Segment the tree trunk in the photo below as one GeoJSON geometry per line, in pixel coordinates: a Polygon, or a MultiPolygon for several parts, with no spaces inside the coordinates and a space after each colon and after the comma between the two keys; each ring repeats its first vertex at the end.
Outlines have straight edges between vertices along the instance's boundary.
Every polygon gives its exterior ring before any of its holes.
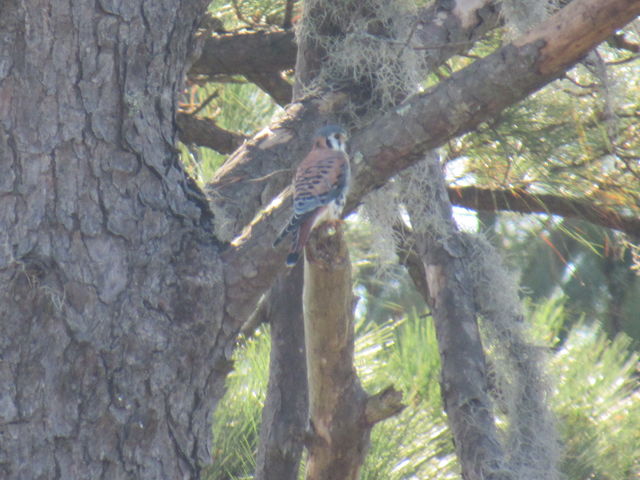
{"type": "Polygon", "coordinates": [[[0,56],[0,385],[0,477],[21,479],[82,478],[136,479],[199,478],[201,465],[210,461],[210,414],[221,393],[229,365],[213,346],[217,336],[224,342],[232,334],[221,330],[224,293],[218,243],[203,234],[211,220],[208,210],[180,167],[175,152],[175,95],[193,47],[191,37],[194,22],[207,2],[100,2],[100,9],[87,2],[33,2],[2,2],[0,56]]]}
{"type": "Polygon", "coordinates": [[[309,446],[306,480],[321,480],[330,478],[356,480],[368,446],[370,430],[364,421],[364,414],[367,396],[361,386],[354,367],[353,296],[351,286],[351,267],[348,251],[341,231],[332,236],[327,235],[326,229],[318,229],[313,234],[305,256],[303,304],[304,308],[305,336],[309,393],[309,413],[312,436],[309,446]]]}
{"type": "Polygon", "coordinates": [[[281,276],[269,293],[266,300],[267,304],[265,319],[271,326],[271,346],[268,389],[265,405],[263,409],[260,439],[256,461],[256,480],[297,480],[308,417],[307,384],[305,358],[304,329],[302,307],[303,263],[299,263],[288,275],[281,276]]]}

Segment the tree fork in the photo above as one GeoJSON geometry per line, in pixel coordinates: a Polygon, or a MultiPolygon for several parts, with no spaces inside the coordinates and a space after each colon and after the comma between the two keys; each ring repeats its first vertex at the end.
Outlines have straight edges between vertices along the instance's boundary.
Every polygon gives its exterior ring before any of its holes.
{"type": "Polygon", "coordinates": [[[352,293],[351,268],[348,250],[343,238],[342,229],[338,226],[334,232],[325,227],[318,228],[312,235],[306,251],[304,275],[303,301],[309,400],[310,432],[307,443],[308,455],[306,480],[341,479],[348,480],[357,479],[368,448],[370,432],[374,424],[397,413],[402,410],[401,395],[391,387],[374,396],[368,396],[361,386],[354,367],[354,346],[353,313],[355,299],[352,293]]]}

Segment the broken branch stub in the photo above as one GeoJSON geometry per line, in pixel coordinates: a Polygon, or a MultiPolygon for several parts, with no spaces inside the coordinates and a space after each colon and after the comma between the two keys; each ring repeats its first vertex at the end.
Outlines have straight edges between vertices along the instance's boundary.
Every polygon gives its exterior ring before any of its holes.
{"type": "Polygon", "coordinates": [[[332,478],[350,480],[357,479],[368,448],[370,432],[373,424],[402,410],[400,394],[389,395],[389,388],[383,393],[370,398],[361,386],[354,367],[353,297],[349,255],[340,224],[332,228],[324,224],[313,232],[306,249],[303,296],[304,319],[309,397],[310,435],[307,444],[308,454],[306,480],[318,480],[332,478]],[[383,408],[376,408],[377,402],[383,396],[387,398],[383,408]],[[395,405],[389,409],[389,397],[395,405]]]}

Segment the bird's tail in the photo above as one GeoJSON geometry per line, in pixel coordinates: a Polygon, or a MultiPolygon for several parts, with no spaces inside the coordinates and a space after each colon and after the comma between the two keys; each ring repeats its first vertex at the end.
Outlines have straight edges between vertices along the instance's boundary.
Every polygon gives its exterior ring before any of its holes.
{"type": "Polygon", "coordinates": [[[294,266],[298,261],[305,247],[314,223],[314,220],[318,212],[317,211],[305,215],[300,218],[296,225],[293,242],[285,263],[289,266],[294,266]]]}
{"type": "Polygon", "coordinates": [[[298,261],[300,256],[300,252],[291,252],[293,253],[289,253],[286,259],[286,265],[291,267],[296,265],[298,261]]]}

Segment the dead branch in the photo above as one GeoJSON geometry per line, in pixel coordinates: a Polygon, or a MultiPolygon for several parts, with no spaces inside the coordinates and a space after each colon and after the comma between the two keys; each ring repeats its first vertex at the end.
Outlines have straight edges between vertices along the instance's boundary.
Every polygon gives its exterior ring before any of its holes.
{"type": "Polygon", "coordinates": [[[319,228],[313,233],[306,251],[305,262],[303,299],[309,397],[310,436],[306,478],[310,480],[341,479],[356,480],[366,454],[370,432],[373,424],[402,410],[400,395],[391,388],[373,397],[368,397],[360,385],[353,363],[354,343],[353,321],[354,299],[352,291],[350,258],[340,227],[331,235],[326,228],[319,228]]]}
{"type": "MultiPolygon", "coordinates": [[[[306,101],[300,105],[292,105],[289,109],[289,118],[282,124],[287,126],[289,133],[285,139],[276,128],[272,128],[274,136],[262,136],[260,142],[251,142],[227,161],[224,168],[219,170],[208,186],[209,191],[216,191],[219,195],[213,196],[216,204],[229,212],[222,212],[224,228],[236,234],[253,219],[257,212],[265,206],[265,192],[280,192],[290,181],[290,176],[276,177],[266,184],[244,184],[243,179],[262,177],[275,168],[293,170],[307,147],[303,140],[310,136],[322,119],[317,117],[340,109],[339,95],[332,95],[316,101],[306,101]],[[269,152],[264,150],[264,143],[274,146],[269,152]],[[306,112],[309,107],[318,111],[306,112]],[[313,123],[307,123],[313,117],[313,123]],[[240,203],[244,208],[238,209],[240,203]]],[[[208,40],[201,57],[192,68],[190,75],[209,72],[210,75],[223,73],[275,75],[283,69],[293,68],[296,57],[296,49],[291,32],[279,32],[275,34],[262,32],[254,34],[239,34],[216,37],[208,40]],[[277,55],[278,59],[273,59],[270,55],[277,55]],[[219,55],[221,64],[216,63],[219,55]]],[[[437,49],[430,49],[425,54],[425,58],[432,70],[455,54],[469,49],[473,42],[499,24],[499,13],[493,1],[483,0],[455,10],[447,9],[437,2],[420,11],[415,20],[416,24],[413,47],[438,45],[437,49]],[[452,47],[442,48],[441,45],[451,41],[458,41],[452,47]]],[[[285,99],[289,92],[272,96],[279,102],[285,99]]],[[[228,240],[229,234],[225,232],[222,237],[228,240]]],[[[297,69],[306,68],[303,62],[297,69]]]]}
{"type": "MultiPolygon", "coordinates": [[[[293,32],[286,30],[217,34],[206,40],[200,57],[194,64],[189,72],[188,77],[206,76],[210,77],[236,75],[251,76],[258,80],[260,75],[267,74],[276,75],[283,71],[294,68],[297,50],[293,32]]],[[[425,51],[425,60],[430,70],[434,70],[452,56],[468,50],[474,42],[500,24],[499,5],[492,0],[475,1],[468,3],[458,1],[458,7],[452,10],[445,1],[439,0],[420,10],[414,19],[415,34],[409,47],[425,51]]],[[[290,100],[291,95],[272,95],[281,106],[288,96],[287,104],[290,100]]],[[[288,2],[287,7],[292,6],[293,2],[288,2]]],[[[270,89],[264,89],[270,94],[270,89]]]]}
{"type": "Polygon", "coordinates": [[[503,210],[522,213],[540,213],[580,219],[609,228],[621,231],[636,238],[640,238],[640,218],[622,215],[611,209],[592,204],[584,200],[573,198],[567,198],[549,194],[532,194],[521,189],[501,190],[473,187],[448,187],[449,200],[454,204],[476,210],[489,211],[503,210]]]}
{"type": "MultiPolygon", "coordinates": [[[[418,257],[411,254],[406,257],[412,278],[418,277],[416,284],[431,309],[435,324],[441,361],[441,386],[443,400],[464,478],[471,480],[510,480],[514,478],[510,472],[505,471],[506,462],[494,421],[492,402],[488,396],[487,373],[484,352],[478,327],[473,278],[469,268],[471,255],[456,226],[445,187],[445,181],[438,159],[434,157],[428,161],[425,177],[430,180],[420,193],[434,218],[433,223],[437,228],[421,228],[420,232],[412,235],[414,249],[418,257]]],[[[420,225],[424,214],[423,206],[409,202],[407,208],[412,225],[420,225]]]]}
{"type": "MultiPolygon", "coordinates": [[[[297,49],[293,32],[286,30],[217,34],[206,40],[201,57],[193,64],[188,76],[206,75],[213,77],[217,75],[244,75],[268,73],[276,73],[294,68],[297,49]]],[[[458,8],[453,10],[447,7],[447,2],[440,0],[420,10],[415,19],[416,31],[410,48],[425,50],[426,60],[432,70],[454,55],[468,49],[482,36],[499,25],[499,4],[492,0],[485,0],[466,3],[458,1],[458,8]]],[[[289,7],[294,2],[288,2],[289,7]]]]}
{"type": "MultiPolygon", "coordinates": [[[[425,151],[443,144],[447,139],[470,130],[554,79],[612,31],[587,34],[571,29],[577,37],[589,37],[589,42],[578,42],[582,48],[571,50],[572,58],[563,63],[555,56],[551,69],[540,68],[548,57],[540,55],[543,46],[554,43],[542,34],[530,43],[509,45],[452,76],[433,89],[409,99],[394,111],[381,117],[371,126],[356,134],[353,143],[353,166],[355,181],[349,203],[350,209],[357,205],[363,195],[385,182],[393,175],[421,159],[425,151]]],[[[243,189],[249,179],[264,176],[267,172],[255,174],[255,161],[266,168],[284,168],[302,157],[294,152],[305,151],[309,132],[333,111],[332,107],[340,104],[333,100],[306,100],[289,108],[289,117],[273,132],[264,132],[230,162],[210,191],[221,199],[217,207],[227,232],[237,232],[245,225],[250,224],[224,254],[227,303],[225,323],[231,327],[241,324],[258,297],[267,289],[275,275],[283,268],[284,252],[270,250],[271,240],[285,220],[282,206],[261,213],[252,221],[255,214],[271,197],[267,184],[254,191],[243,189]],[[229,197],[225,184],[244,182],[240,197],[229,197]],[[224,214],[230,204],[234,211],[224,214]]],[[[482,352],[474,320],[466,311],[471,307],[466,303],[458,304],[455,294],[468,292],[469,285],[457,244],[442,244],[426,238],[419,251],[427,255],[423,261],[428,288],[427,294],[438,313],[438,335],[442,344],[459,351],[470,351],[469,357],[451,356],[441,347],[443,358],[443,390],[448,397],[447,408],[450,416],[455,417],[453,430],[462,463],[470,478],[505,478],[500,472],[502,457],[487,396],[482,352]],[[461,271],[464,282],[456,283],[461,271]],[[466,377],[473,380],[461,384],[466,377]],[[447,324],[449,318],[458,320],[447,324]]],[[[615,20],[612,29],[619,28],[636,16],[640,5],[616,0],[608,3],[625,4],[618,11],[607,11],[615,20]]],[[[318,448],[326,437],[322,420],[312,436],[311,448],[318,448]]],[[[574,0],[574,8],[597,9],[592,0],[574,0]]],[[[352,386],[354,399],[364,406],[363,396],[352,386]]],[[[337,464],[346,471],[354,463],[337,464]]],[[[318,456],[317,466],[328,464],[318,456]]],[[[350,478],[330,475],[324,478],[350,478]]],[[[281,188],[288,183],[288,178],[282,182],[281,188]]],[[[557,22],[555,15],[548,21],[557,22]]]]}
{"type": "Polygon", "coordinates": [[[607,39],[612,33],[634,19],[640,12],[640,4],[634,0],[580,0],[569,3],[537,28],[517,40],[514,45],[518,47],[541,41],[545,42],[540,57],[536,63],[536,70],[544,76],[558,71],[565,70],[599,43],[607,39]]]}
{"type": "Polygon", "coordinates": [[[540,27],[515,42],[472,64],[426,92],[413,96],[354,136],[351,145],[356,154],[367,161],[356,162],[354,170],[355,181],[351,188],[352,200],[347,204],[353,208],[365,192],[383,184],[390,176],[420,160],[425,152],[444,144],[446,140],[473,130],[481,123],[495,117],[499,112],[524,98],[556,78],[612,33],[634,19],[640,12],[640,3],[629,0],[614,0],[607,2],[596,0],[575,0],[566,7],[543,23],[540,27]],[[569,40],[565,32],[573,32],[575,43],[571,48],[564,48],[569,40]],[[595,21],[602,21],[607,28],[592,28],[595,21]],[[563,32],[560,39],[553,36],[558,32],[563,32]],[[384,143],[379,140],[384,131],[384,143]],[[570,8],[570,13],[561,13],[570,8]]]}

